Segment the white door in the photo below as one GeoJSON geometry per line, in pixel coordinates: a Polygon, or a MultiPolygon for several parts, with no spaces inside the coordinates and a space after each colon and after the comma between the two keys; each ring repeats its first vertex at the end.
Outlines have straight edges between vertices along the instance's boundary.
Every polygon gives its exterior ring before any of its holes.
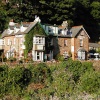
{"type": "Polygon", "coordinates": [[[85,60],[85,51],[78,51],[78,59],[81,60],[85,60]]]}

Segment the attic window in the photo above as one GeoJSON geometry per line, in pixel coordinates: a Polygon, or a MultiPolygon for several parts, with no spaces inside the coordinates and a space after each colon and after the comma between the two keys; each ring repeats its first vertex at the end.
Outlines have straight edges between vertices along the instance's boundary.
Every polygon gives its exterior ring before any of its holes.
{"type": "Polygon", "coordinates": [[[65,39],[64,42],[64,46],[67,46],[67,39],[65,39]]]}
{"type": "Polygon", "coordinates": [[[52,32],[52,27],[50,25],[48,28],[48,32],[52,32]]]}
{"type": "Polygon", "coordinates": [[[81,36],[84,36],[84,31],[82,31],[81,34],[81,36]]]}
{"type": "Polygon", "coordinates": [[[51,29],[50,29],[47,31],[51,32],[51,29]]]}
{"type": "Polygon", "coordinates": [[[73,32],[69,29],[68,28],[67,35],[71,35],[72,33],[73,32]]]}

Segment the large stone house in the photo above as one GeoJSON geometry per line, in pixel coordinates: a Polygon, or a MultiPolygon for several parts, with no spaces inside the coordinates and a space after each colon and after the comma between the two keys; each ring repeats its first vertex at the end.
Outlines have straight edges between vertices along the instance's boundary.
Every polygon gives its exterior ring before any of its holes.
{"type": "Polygon", "coordinates": [[[65,20],[61,26],[59,26],[58,39],[58,43],[56,43],[60,46],[58,46],[59,48],[58,50],[60,51],[57,51],[61,53],[59,54],[66,56],[64,57],[69,56],[71,55],[73,60],[77,59],[82,60],[86,60],[88,55],[89,47],[89,38],[90,38],[88,34],[82,25],[78,26],[73,26],[75,27],[68,28],[68,25],[66,21],[65,20]]]}
{"type": "MultiPolygon", "coordinates": [[[[38,16],[33,22],[21,22],[21,24],[15,23],[14,24],[13,20],[9,22],[9,26],[8,29],[4,30],[4,32],[2,34],[0,41],[0,50],[3,51],[4,54],[7,59],[11,58],[12,57],[18,59],[18,60],[26,58],[32,59],[34,61],[44,61],[44,59],[49,60],[53,59],[53,51],[51,49],[47,50],[52,46],[51,42],[52,44],[51,40],[52,41],[49,37],[49,33],[51,33],[47,31],[49,31],[49,24],[47,27],[47,25],[45,26],[40,23],[41,21],[38,16]],[[27,57],[26,55],[27,53],[27,57]]],[[[53,29],[53,26],[52,27],[53,29]]]]}
{"type": "Polygon", "coordinates": [[[21,59],[26,58],[24,57],[30,58],[34,61],[39,61],[50,60],[54,59],[54,58],[58,53],[64,56],[64,57],[69,56],[71,55],[73,60],[78,59],[83,59],[83,60],[87,59],[87,54],[89,50],[89,38],[90,38],[83,26],[77,26],[70,28],[68,28],[68,26],[67,21],[64,21],[61,26],[54,25],[42,24],[38,16],[33,22],[21,22],[21,24],[15,23],[12,21],[9,22],[9,26],[8,29],[4,30],[4,31],[0,40],[0,50],[3,51],[3,52],[7,59],[8,59],[11,57],[17,58],[18,60],[21,59]]]}

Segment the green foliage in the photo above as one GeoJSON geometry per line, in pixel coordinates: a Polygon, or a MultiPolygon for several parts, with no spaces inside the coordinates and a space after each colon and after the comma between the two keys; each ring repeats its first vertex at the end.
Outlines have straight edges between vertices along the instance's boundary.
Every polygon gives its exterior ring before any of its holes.
{"type": "Polygon", "coordinates": [[[5,64],[4,66],[0,66],[0,97],[2,97],[4,95],[9,95],[11,93],[13,95],[22,95],[23,89],[29,84],[31,77],[31,73],[28,69],[22,68],[19,66],[18,66],[15,68],[8,68],[5,64]]]}
{"type": "Polygon", "coordinates": [[[58,54],[57,54],[55,58],[55,59],[59,61],[63,61],[64,59],[64,57],[62,55],[58,54]]]}
{"type": "Polygon", "coordinates": [[[100,53],[100,48],[97,50],[95,51],[98,53],[100,53]]]}
{"type": "Polygon", "coordinates": [[[12,57],[11,57],[7,60],[11,62],[17,61],[16,60],[16,58],[12,57]]]}
{"type": "Polygon", "coordinates": [[[99,0],[62,0],[64,1],[57,0],[51,1],[53,0],[34,0],[34,2],[31,0],[30,1],[26,0],[9,0],[9,3],[0,3],[0,30],[3,31],[6,27],[7,26],[6,23],[8,23],[8,18],[10,19],[14,19],[15,22],[28,21],[33,21],[35,17],[35,15],[39,15],[41,17],[42,23],[57,24],[59,25],[63,22],[61,21],[68,20],[69,26],[76,25],[84,25],[84,26],[86,30],[89,34],[91,38],[92,41],[97,41],[100,39],[97,37],[100,37],[98,33],[100,32],[99,28],[100,26],[100,8],[100,4],[99,0]],[[96,35],[94,39],[94,37],[95,33],[96,35]]]}
{"type": "Polygon", "coordinates": [[[92,10],[91,13],[95,19],[100,20],[100,5],[99,7],[100,3],[99,1],[94,1],[91,5],[92,10]]]}
{"type": "Polygon", "coordinates": [[[44,85],[47,81],[48,79],[50,81],[52,79],[51,75],[51,71],[50,70],[45,63],[39,63],[38,65],[33,68],[32,66],[30,67],[33,75],[32,78],[33,82],[36,83],[44,83],[44,85]]]}
{"type": "Polygon", "coordinates": [[[73,95],[78,95],[78,96],[83,92],[85,92],[89,94],[99,94],[100,90],[100,74],[93,69],[93,64],[90,62],[86,62],[74,61],[70,59],[66,60],[68,61],[64,61],[52,64],[52,66],[47,64],[48,63],[40,63],[28,64],[27,66],[23,67],[23,65],[17,66],[14,68],[8,68],[8,66],[6,65],[0,66],[0,98],[5,97],[3,96],[8,95],[17,96],[27,100],[28,99],[33,99],[40,100],[44,98],[45,99],[50,99],[50,96],[54,97],[57,96],[60,100],[64,100],[68,99],[73,95]],[[38,87],[38,85],[38,84],[42,86],[43,87],[38,87]],[[37,86],[37,87],[34,88],[34,86],[37,86]]]}
{"type": "Polygon", "coordinates": [[[89,71],[91,72],[87,72],[80,78],[80,82],[79,85],[83,92],[84,91],[85,91],[89,93],[97,93],[100,89],[100,74],[94,71],[89,71]]]}
{"type": "Polygon", "coordinates": [[[3,7],[0,2],[0,29],[1,33],[6,27],[7,29],[8,24],[6,23],[8,23],[8,19],[7,12],[3,7]]]}
{"type": "Polygon", "coordinates": [[[29,51],[30,53],[33,47],[33,37],[36,35],[45,35],[45,32],[39,23],[38,22],[35,26],[35,27],[32,28],[25,36],[25,43],[24,43],[26,48],[25,51],[25,58],[27,58],[29,51]]]}
{"type": "Polygon", "coordinates": [[[62,69],[58,70],[57,69],[54,73],[53,80],[53,84],[52,85],[55,90],[55,93],[60,97],[64,98],[66,93],[66,92],[71,93],[72,93],[75,87],[75,83],[70,72],[67,72],[67,73],[64,71],[65,69],[60,70],[62,69]]]}
{"type": "Polygon", "coordinates": [[[91,62],[85,62],[81,63],[80,61],[72,61],[70,59],[66,65],[66,68],[72,73],[74,81],[77,82],[82,75],[87,71],[91,71],[89,70],[93,71],[93,66],[91,62]]]}

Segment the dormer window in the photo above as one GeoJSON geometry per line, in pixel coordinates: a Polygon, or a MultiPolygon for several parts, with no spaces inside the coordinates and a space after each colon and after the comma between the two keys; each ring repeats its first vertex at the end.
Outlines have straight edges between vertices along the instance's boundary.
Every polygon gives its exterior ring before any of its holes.
{"type": "Polygon", "coordinates": [[[53,29],[52,26],[49,26],[48,28],[48,32],[51,33],[53,29]]]}
{"type": "Polygon", "coordinates": [[[49,29],[48,32],[51,32],[51,29],[49,29]]]}
{"type": "Polygon", "coordinates": [[[84,36],[84,31],[82,31],[81,34],[81,36],[84,36]]]}
{"type": "Polygon", "coordinates": [[[67,35],[72,35],[72,31],[69,29],[68,28],[67,35]]]}

